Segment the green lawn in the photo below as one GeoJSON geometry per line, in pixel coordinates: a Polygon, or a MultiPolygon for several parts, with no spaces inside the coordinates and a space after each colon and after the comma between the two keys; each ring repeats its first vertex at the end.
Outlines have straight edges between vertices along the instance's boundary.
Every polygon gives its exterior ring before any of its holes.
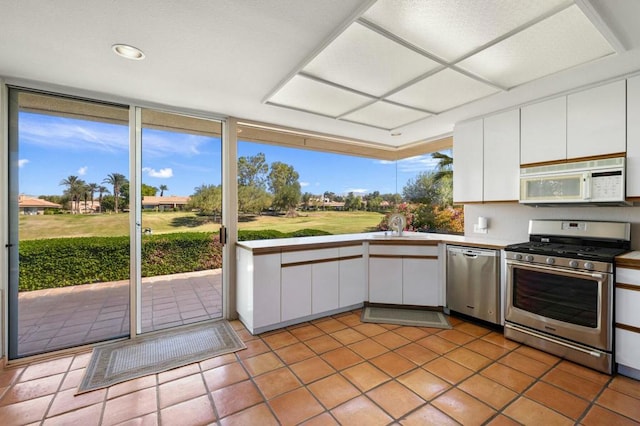
{"type": "MultiPolygon", "coordinates": [[[[51,238],[129,235],[129,214],[121,213],[119,214],[82,215],[59,215],[21,216],[19,223],[19,240],[51,238]]],[[[363,212],[331,212],[301,212],[298,218],[286,218],[282,216],[254,216],[240,219],[239,228],[249,230],[274,229],[284,233],[306,228],[318,229],[334,234],[355,233],[373,231],[383,217],[381,213],[363,212]]],[[[189,212],[143,212],[142,217],[142,228],[151,228],[154,234],[181,232],[217,232],[219,225],[189,212]]]]}

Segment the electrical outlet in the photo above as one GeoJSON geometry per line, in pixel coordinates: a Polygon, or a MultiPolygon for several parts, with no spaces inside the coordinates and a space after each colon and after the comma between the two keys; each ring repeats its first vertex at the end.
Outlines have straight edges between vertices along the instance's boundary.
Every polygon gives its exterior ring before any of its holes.
{"type": "Polygon", "coordinates": [[[487,234],[487,228],[479,228],[477,224],[474,224],[474,228],[473,232],[476,233],[487,234]]]}

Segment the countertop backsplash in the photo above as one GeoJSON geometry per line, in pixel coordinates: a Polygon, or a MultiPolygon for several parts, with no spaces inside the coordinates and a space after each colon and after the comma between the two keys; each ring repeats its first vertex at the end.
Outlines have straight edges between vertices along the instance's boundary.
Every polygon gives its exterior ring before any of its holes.
{"type": "Polygon", "coordinates": [[[465,236],[472,236],[477,238],[500,239],[522,241],[528,241],[528,224],[530,219],[562,219],[618,221],[631,223],[631,249],[640,251],[640,207],[529,207],[515,203],[506,203],[468,204],[464,207],[465,220],[465,236]],[[474,224],[477,224],[479,216],[487,218],[488,226],[486,234],[480,233],[474,233],[474,224]]]}

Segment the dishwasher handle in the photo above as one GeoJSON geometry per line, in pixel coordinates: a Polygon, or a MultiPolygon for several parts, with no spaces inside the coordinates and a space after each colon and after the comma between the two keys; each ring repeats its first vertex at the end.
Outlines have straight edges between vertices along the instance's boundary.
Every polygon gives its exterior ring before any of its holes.
{"type": "Polygon", "coordinates": [[[479,257],[498,257],[500,251],[492,249],[480,249],[471,247],[455,246],[447,246],[447,252],[459,254],[471,259],[475,259],[479,257]]]}

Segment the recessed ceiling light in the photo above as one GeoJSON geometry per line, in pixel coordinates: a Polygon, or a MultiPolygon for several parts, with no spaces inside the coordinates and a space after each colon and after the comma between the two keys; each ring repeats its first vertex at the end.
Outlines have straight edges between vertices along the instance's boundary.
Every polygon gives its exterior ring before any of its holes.
{"type": "Polygon", "coordinates": [[[394,136],[401,136],[402,134],[402,132],[394,132],[389,135],[396,137],[394,136]]]}
{"type": "Polygon", "coordinates": [[[111,49],[118,55],[125,58],[135,60],[140,60],[144,59],[145,55],[141,50],[135,47],[129,45],[123,44],[114,44],[111,49]]]}

